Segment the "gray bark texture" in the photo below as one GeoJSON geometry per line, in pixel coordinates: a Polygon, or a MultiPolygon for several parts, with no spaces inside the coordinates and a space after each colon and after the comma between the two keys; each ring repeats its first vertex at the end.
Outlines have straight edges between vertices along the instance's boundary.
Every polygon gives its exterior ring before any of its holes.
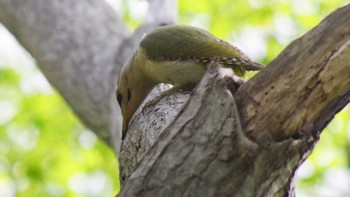
{"type": "Polygon", "coordinates": [[[60,93],[83,123],[94,132],[118,153],[121,142],[121,119],[120,110],[115,98],[115,93],[117,77],[122,67],[126,61],[133,53],[144,34],[160,25],[174,23],[177,19],[177,4],[175,0],[149,0],[149,10],[144,24],[132,34],[118,15],[105,1],[97,0],[76,1],[72,0],[49,1],[43,0],[0,0],[0,21],[16,38],[19,42],[36,60],[37,64],[48,80],[60,93]]]}
{"type": "Polygon", "coordinates": [[[162,100],[156,105],[136,115],[130,126],[128,135],[123,142],[120,154],[121,178],[124,182],[120,196],[294,196],[293,178],[296,170],[309,155],[317,142],[321,131],[339,110],[343,108],[350,100],[350,4],[337,10],[324,19],[319,25],[292,43],[262,71],[237,89],[232,81],[219,76],[216,71],[210,71],[203,79],[195,91],[191,94],[171,96],[162,100]],[[166,121],[160,127],[158,123],[165,117],[166,121]],[[174,101],[176,107],[181,104],[182,108],[173,108],[174,101]],[[174,114],[168,113],[175,110],[180,112],[174,114]]]}
{"type": "MultiPolygon", "coordinates": [[[[218,73],[216,64],[212,64],[211,68],[196,89],[190,94],[177,93],[163,99],[156,105],[136,113],[130,125],[127,137],[123,142],[119,156],[123,186],[119,196],[294,196],[293,179],[295,171],[311,152],[319,137],[321,131],[339,110],[343,108],[350,100],[350,4],[337,10],[324,19],[319,25],[287,47],[281,54],[256,76],[239,87],[231,78],[223,78],[218,73]]],[[[176,0],[149,0],[149,11],[145,19],[145,24],[131,33],[121,19],[104,1],[92,0],[81,1],[67,0],[56,1],[34,0],[0,0],[0,21],[35,58],[39,67],[49,81],[61,94],[84,124],[118,152],[120,143],[121,116],[115,98],[115,86],[118,74],[123,64],[132,54],[145,33],[160,25],[174,23],[177,19],[176,0]]]]}

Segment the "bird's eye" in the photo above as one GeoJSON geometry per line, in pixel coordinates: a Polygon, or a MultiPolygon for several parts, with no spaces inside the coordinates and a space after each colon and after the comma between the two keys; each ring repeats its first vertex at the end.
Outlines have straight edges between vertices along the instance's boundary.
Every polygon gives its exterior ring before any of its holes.
{"type": "Polygon", "coordinates": [[[123,97],[121,93],[120,94],[119,90],[117,90],[116,95],[117,100],[120,106],[121,106],[123,97]]]}

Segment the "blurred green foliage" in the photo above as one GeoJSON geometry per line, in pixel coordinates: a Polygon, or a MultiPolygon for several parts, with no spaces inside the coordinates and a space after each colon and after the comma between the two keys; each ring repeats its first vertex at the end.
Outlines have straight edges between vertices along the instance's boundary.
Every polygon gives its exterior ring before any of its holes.
{"type": "Polygon", "coordinates": [[[0,69],[0,190],[1,196],[113,196],[119,186],[117,181],[118,173],[117,162],[113,152],[82,126],[62,99],[57,93],[24,93],[21,88],[21,78],[13,68],[2,65],[0,69]]]}
{"type": "MultiPolygon", "coordinates": [[[[28,92],[23,89],[23,77],[16,68],[8,65],[0,65],[0,186],[1,196],[112,196],[119,188],[117,163],[113,151],[82,126],[61,97],[55,92],[28,92]]],[[[346,3],[346,0],[331,1],[325,0],[294,0],[282,1],[260,0],[219,0],[195,1],[179,0],[179,13],[180,23],[201,27],[224,39],[236,44],[256,60],[266,64],[273,60],[289,43],[315,26],[328,14],[346,3]]],[[[298,173],[297,188],[299,196],[341,196],[350,195],[349,189],[334,191],[332,184],[328,184],[327,180],[339,174],[349,174],[350,160],[350,145],[349,141],[350,131],[350,111],[349,107],[338,114],[323,132],[320,141],[311,156],[303,165],[298,173]]],[[[142,23],[142,15],[134,13],[144,13],[148,10],[146,1],[128,0],[121,0],[119,4],[120,13],[131,27],[136,27],[142,23]]]]}

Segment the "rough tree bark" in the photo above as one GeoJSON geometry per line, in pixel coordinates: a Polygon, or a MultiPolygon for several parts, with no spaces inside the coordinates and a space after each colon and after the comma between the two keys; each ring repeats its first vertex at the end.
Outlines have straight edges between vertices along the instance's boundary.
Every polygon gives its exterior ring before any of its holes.
{"type": "MultiPolygon", "coordinates": [[[[320,132],[336,113],[350,101],[350,5],[336,11],[310,32],[294,42],[261,72],[242,86],[236,92],[230,80],[221,78],[215,69],[210,71],[191,95],[176,94],[164,99],[155,106],[135,116],[120,154],[123,176],[126,180],[119,196],[170,196],[293,196],[292,182],[295,170],[309,154],[317,141],[320,132]]],[[[174,23],[177,19],[176,0],[149,0],[150,5],[145,24],[132,33],[128,30],[123,22],[104,1],[94,0],[79,1],[67,0],[55,1],[33,0],[0,0],[0,20],[37,61],[40,68],[49,81],[63,96],[83,123],[118,152],[120,141],[120,117],[114,94],[117,76],[123,64],[131,55],[144,33],[162,24],[174,23]]]]}
{"type": "MultiPolygon", "coordinates": [[[[334,12],[323,20],[318,26],[291,44],[273,61],[262,71],[235,91],[228,92],[231,86],[225,87],[225,80],[212,71],[205,76],[201,83],[187,101],[177,115],[169,115],[169,111],[173,111],[171,104],[173,100],[168,97],[144,113],[137,114],[130,127],[127,138],[123,143],[120,156],[120,160],[122,179],[126,181],[119,196],[294,196],[293,183],[294,173],[301,163],[308,157],[319,138],[320,133],[334,115],[350,101],[350,4],[334,12]],[[167,116],[169,126],[164,129],[155,124],[167,116]],[[159,108],[168,109],[159,113],[159,108]]],[[[178,98],[187,98],[189,95],[183,95],[178,98]]]]}

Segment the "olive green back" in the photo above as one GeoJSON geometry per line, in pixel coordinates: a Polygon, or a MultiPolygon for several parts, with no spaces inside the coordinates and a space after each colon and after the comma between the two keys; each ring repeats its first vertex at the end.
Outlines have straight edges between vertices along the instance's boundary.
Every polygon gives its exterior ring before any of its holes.
{"type": "Polygon", "coordinates": [[[168,26],[160,27],[149,34],[145,36],[140,45],[144,50],[148,58],[156,60],[170,60],[192,58],[205,58],[224,57],[228,58],[233,57],[239,57],[243,59],[249,59],[243,53],[233,46],[226,42],[219,39],[208,32],[204,30],[194,27],[183,25],[170,25],[168,26]]]}

